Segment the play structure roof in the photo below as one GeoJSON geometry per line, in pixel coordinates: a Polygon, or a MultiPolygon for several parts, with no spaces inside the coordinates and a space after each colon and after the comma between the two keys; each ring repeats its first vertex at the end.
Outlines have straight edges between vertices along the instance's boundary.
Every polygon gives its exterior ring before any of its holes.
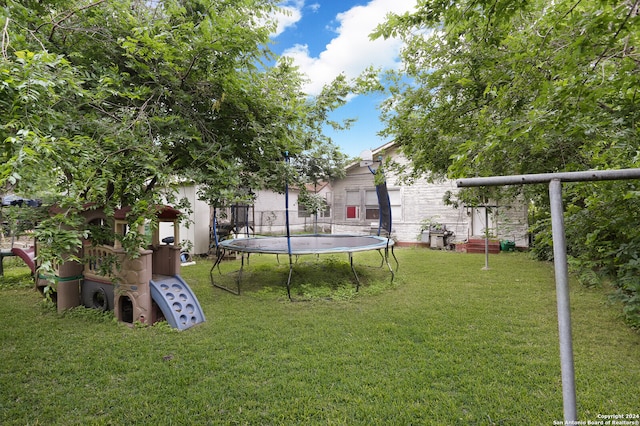
{"type": "MultiPolygon", "coordinates": [[[[156,215],[158,219],[165,220],[174,220],[178,219],[181,214],[179,210],[167,205],[157,205],[156,208],[156,215]]],[[[125,207],[120,209],[119,209],[114,212],[114,218],[120,220],[125,220],[127,214],[131,211],[131,207],[125,207]]]]}

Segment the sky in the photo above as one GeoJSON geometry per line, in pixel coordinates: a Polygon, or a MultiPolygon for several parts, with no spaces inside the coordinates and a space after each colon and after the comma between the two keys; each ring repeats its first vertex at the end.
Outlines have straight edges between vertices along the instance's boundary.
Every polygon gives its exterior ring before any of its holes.
{"type": "MultiPolygon", "coordinates": [[[[277,16],[278,30],[272,37],[272,50],[278,54],[290,57],[311,82],[303,89],[310,95],[317,95],[323,86],[341,73],[353,79],[370,66],[385,69],[396,69],[399,65],[400,41],[395,39],[369,41],[369,35],[388,13],[403,13],[412,10],[418,0],[285,0],[280,4],[290,13],[277,16]]],[[[377,111],[383,95],[353,97],[348,103],[333,114],[332,119],[357,118],[356,123],[348,130],[337,132],[327,129],[327,133],[346,155],[357,158],[363,150],[374,149],[390,141],[376,134],[384,128],[377,111]]]]}

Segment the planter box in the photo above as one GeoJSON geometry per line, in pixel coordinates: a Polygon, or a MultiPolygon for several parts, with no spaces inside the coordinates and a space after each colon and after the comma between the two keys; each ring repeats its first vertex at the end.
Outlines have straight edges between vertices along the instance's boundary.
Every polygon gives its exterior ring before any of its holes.
{"type": "Polygon", "coordinates": [[[456,243],[455,246],[455,251],[458,252],[463,253],[467,253],[467,243],[456,243]]]}

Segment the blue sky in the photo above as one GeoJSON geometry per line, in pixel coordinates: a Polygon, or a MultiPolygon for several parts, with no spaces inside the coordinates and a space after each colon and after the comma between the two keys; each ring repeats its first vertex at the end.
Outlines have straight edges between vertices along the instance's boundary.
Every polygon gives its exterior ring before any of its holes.
{"type": "MultiPolygon", "coordinates": [[[[323,85],[329,82],[342,72],[349,78],[353,78],[369,66],[390,69],[399,67],[398,56],[401,46],[400,40],[377,40],[373,42],[368,39],[369,34],[390,12],[401,13],[412,10],[418,0],[285,0],[280,4],[290,13],[277,16],[278,32],[272,36],[274,43],[272,49],[279,54],[291,57],[311,81],[304,90],[311,95],[318,94],[323,85]]],[[[358,119],[351,129],[339,132],[326,132],[345,153],[351,157],[357,157],[363,150],[376,148],[388,142],[376,134],[383,128],[377,108],[382,100],[382,95],[355,97],[344,107],[337,111],[333,118],[348,117],[358,119]]]]}

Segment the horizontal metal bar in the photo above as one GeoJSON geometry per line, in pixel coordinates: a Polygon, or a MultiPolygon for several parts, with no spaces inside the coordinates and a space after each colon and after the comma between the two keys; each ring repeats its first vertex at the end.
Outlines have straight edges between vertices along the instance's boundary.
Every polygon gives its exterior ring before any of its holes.
{"type": "Polygon", "coordinates": [[[606,170],[598,170],[574,172],[547,173],[539,174],[531,174],[507,176],[482,177],[461,179],[456,182],[458,187],[498,186],[547,183],[553,180],[558,180],[562,182],[596,181],[607,180],[640,179],[640,168],[634,168],[632,169],[606,170]]]}

